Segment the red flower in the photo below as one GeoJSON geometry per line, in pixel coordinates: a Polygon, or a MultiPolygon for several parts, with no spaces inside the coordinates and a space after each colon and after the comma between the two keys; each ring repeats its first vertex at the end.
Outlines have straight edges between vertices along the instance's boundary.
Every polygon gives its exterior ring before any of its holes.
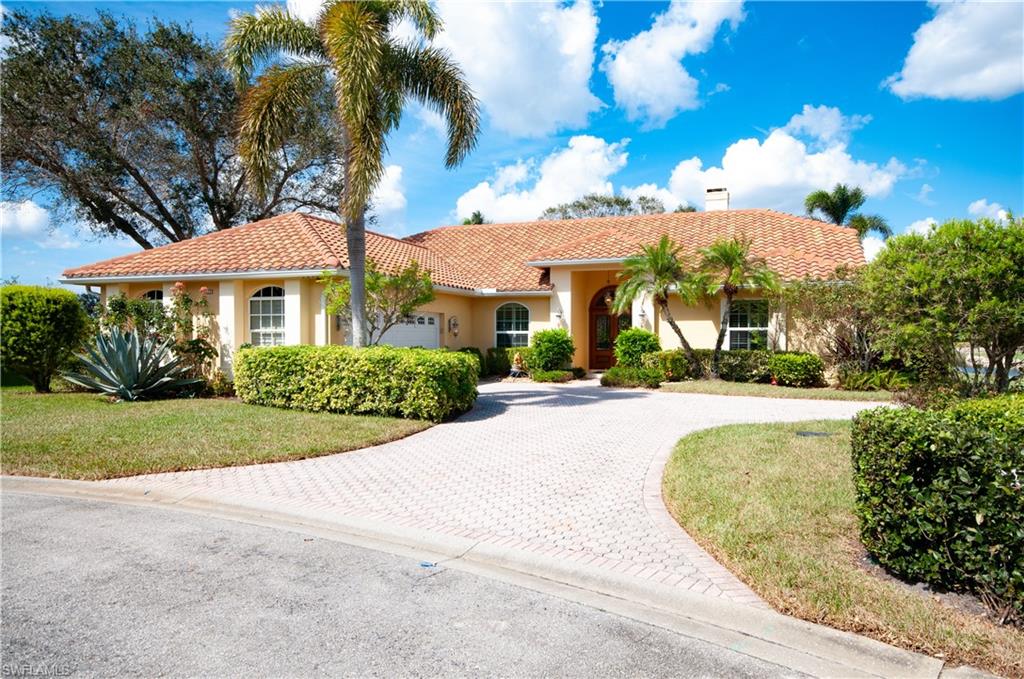
{"type": "Polygon", "coordinates": [[[174,289],[179,292],[184,291],[186,286],[183,282],[179,281],[174,284],[174,289]]]}
{"type": "Polygon", "coordinates": [[[206,286],[202,286],[200,289],[200,294],[203,296],[207,296],[212,291],[206,286]]]}

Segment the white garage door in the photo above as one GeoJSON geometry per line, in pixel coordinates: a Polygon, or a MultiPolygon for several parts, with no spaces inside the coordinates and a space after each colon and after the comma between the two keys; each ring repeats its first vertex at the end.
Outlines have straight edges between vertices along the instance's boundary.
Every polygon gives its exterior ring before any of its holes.
{"type": "Polygon", "coordinates": [[[430,313],[418,313],[410,316],[388,330],[381,339],[380,344],[402,347],[440,348],[440,315],[430,313]]]}

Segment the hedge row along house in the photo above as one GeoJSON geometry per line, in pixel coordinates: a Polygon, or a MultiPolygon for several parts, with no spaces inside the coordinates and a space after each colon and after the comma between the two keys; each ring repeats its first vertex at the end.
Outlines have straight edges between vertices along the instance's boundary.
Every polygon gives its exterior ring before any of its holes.
{"type": "MultiPolygon", "coordinates": [[[[678,347],[678,340],[649,298],[635,301],[630,312],[615,316],[610,308],[623,260],[666,234],[695,257],[698,249],[724,238],[751,238],[751,253],[762,258],[785,280],[828,276],[838,265],[864,265],[863,252],[855,230],[765,209],[728,210],[728,192],[713,189],[702,212],[440,227],[400,239],[367,232],[367,256],[384,272],[399,271],[413,261],[431,272],[437,298],[385,334],[382,343],[403,346],[478,348],[527,346],[534,331],[561,326],[571,332],[577,348],[573,364],[599,370],[614,365],[613,344],[618,332],[628,327],[643,327],[658,334],[664,348],[678,347]]],[[[208,288],[221,369],[230,374],[233,354],[241,345],[348,344],[345,323],[328,315],[320,277],[325,270],[344,277],[348,261],[343,225],[306,214],[293,213],[64,271],[63,283],[97,286],[104,301],[117,293],[169,302],[173,285],[181,281],[192,291],[208,288]]],[[[783,309],[772,308],[758,290],[745,290],[733,306],[725,349],[749,348],[763,342],[776,349],[793,349],[797,333],[783,309]]],[[[674,298],[669,308],[694,348],[713,348],[719,328],[721,309],[717,303],[687,307],[674,298]]]]}

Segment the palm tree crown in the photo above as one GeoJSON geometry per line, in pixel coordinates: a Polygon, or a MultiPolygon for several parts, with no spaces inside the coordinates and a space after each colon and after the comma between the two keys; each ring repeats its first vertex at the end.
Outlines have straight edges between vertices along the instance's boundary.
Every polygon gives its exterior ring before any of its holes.
{"type": "Polygon", "coordinates": [[[264,190],[280,155],[282,145],[317,99],[327,97],[333,100],[339,143],[344,151],[345,183],[340,207],[347,229],[353,311],[353,341],[359,347],[364,341],[365,211],[373,191],[383,175],[387,135],[398,126],[404,106],[412,99],[441,114],[447,120],[448,146],[445,161],[448,168],[458,165],[475,145],[479,127],[479,107],[460,70],[447,53],[428,44],[441,29],[441,21],[427,0],[328,0],[313,26],[306,24],[281,7],[267,7],[233,19],[226,41],[226,59],[240,86],[248,88],[244,94],[239,123],[240,155],[256,190],[264,190]],[[390,30],[404,18],[418,30],[419,41],[400,41],[390,30]],[[247,87],[258,69],[254,85],[247,87]]]}
{"type": "Polygon", "coordinates": [[[751,255],[751,240],[743,238],[718,241],[700,251],[702,259],[698,281],[707,299],[714,299],[720,289],[724,297],[720,327],[712,360],[712,375],[718,377],[722,347],[729,325],[730,310],[734,297],[744,288],[756,289],[767,292],[776,292],[780,286],[778,275],[770,269],[762,258],[751,255]]]}
{"type": "Polygon", "coordinates": [[[811,193],[805,198],[805,209],[808,215],[814,217],[819,213],[825,216],[830,223],[855,229],[861,241],[868,233],[873,231],[886,238],[892,235],[891,229],[883,217],[876,215],[862,215],[855,212],[866,202],[866,197],[859,187],[851,188],[843,184],[836,184],[832,191],[819,190],[811,193]]]}
{"type": "Polygon", "coordinates": [[[680,340],[681,345],[696,375],[703,374],[703,368],[671,313],[668,302],[673,293],[679,295],[687,306],[695,304],[700,294],[681,254],[681,247],[676,245],[667,235],[663,235],[658,244],[653,246],[643,246],[640,253],[629,257],[624,261],[623,269],[617,276],[624,281],[617,287],[613,308],[614,313],[621,313],[630,308],[633,301],[639,297],[650,296],[680,340]]]}

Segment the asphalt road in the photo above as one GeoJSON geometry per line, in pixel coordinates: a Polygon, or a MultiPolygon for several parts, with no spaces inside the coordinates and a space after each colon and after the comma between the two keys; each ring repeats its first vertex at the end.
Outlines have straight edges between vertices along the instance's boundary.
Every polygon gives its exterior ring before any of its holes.
{"type": "Polygon", "coordinates": [[[300,676],[323,675],[391,676],[710,676],[751,677],[793,675],[792,671],[650,625],[481,576],[298,533],[160,509],[7,493],[2,495],[2,594],[0,624],[3,676],[131,675],[136,676],[300,676]]]}

